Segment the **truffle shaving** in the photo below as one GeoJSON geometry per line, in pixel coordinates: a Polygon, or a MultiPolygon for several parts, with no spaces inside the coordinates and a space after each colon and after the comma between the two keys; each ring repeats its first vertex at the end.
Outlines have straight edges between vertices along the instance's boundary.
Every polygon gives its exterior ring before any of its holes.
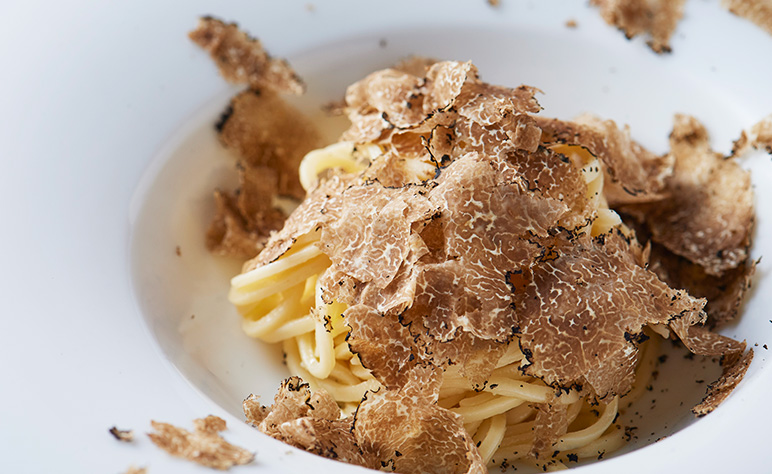
{"type": "Polygon", "coordinates": [[[734,159],[727,159],[710,149],[708,133],[702,124],[692,117],[677,114],[671,138],[671,153],[675,160],[674,174],[667,180],[666,189],[671,197],[660,202],[624,207],[625,212],[629,212],[647,224],[654,241],[660,243],[671,251],[703,267],[708,275],[720,276],[727,270],[737,267],[747,260],[750,235],[754,215],[750,173],[742,169],[734,159]]]}
{"type": "Polygon", "coordinates": [[[354,424],[354,433],[361,448],[375,457],[381,469],[399,472],[446,473],[483,473],[487,471],[473,442],[464,429],[460,416],[420,398],[395,391],[369,395],[359,406],[354,424]]]}
{"type": "Polygon", "coordinates": [[[228,193],[219,190],[214,192],[214,198],[216,210],[215,215],[208,229],[206,236],[206,245],[211,252],[218,255],[236,256],[244,258],[252,258],[262,250],[268,237],[257,232],[249,230],[245,218],[240,212],[236,203],[236,198],[228,193]]]}
{"type": "Polygon", "coordinates": [[[752,279],[756,266],[755,262],[742,264],[735,268],[726,271],[720,276],[714,276],[706,274],[702,267],[674,254],[659,244],[654,244],[651,248],[651,258],[649,268],[663,281],[673,288],[684,288],[692,295],[699,298],[705,298],[707,302],[705,309],[708,315],[708,324],[712,327],[720,327],[733,320],[738,316],[747,291],[750,289],[752,279]]]}
{"type": "Polygon", "coordinates": [[[753,358],[754,353],[751,349],[732,363],[725,365],[722,376],[717,381],[710,384],[708,388],[706,398],[692,409],[693,413],[698,416],[703,416],[713,411],[721,403],[726,399],[743,378],[753,358]]]}
{"type": "Polygon", "coordinates": [[[422,357],[411,336],[408,328],[401,325],[397,319],[382,315],[373,309],[363,305],[357,305],[349,308],[344,315],[346,322],[352,329],[348,342],[353,353],[358,354],[363,365],[371,371],[375,377],[383,383],[387,389],[397,389],[408,385],[421,374],[416,369],[422,357]]]}
{"type": "Polygon", "coordinates": [[[567,405],[556,403],[542,403],[535,406],[537,412],[534,422],[534,443],[531,448],[530,455],[537,459],[544,459],[547,455],[551,455],[554,451],[553,447],[560,437],[566,433],[570,422],[567,411],[567,405]]]}
{"type": "MultiPolygon", "coordinates": [[[[258,427],[262,432],[271,436],[281,438],[281,428],[285,423],[296,419],[308,417],[329,420],[337,420],[340,416],[340,411],[335,401],[325,391],[321,390],[312,394],[309,385],[303,382],[299,377],[293,376],[283,381],[271,408],[259,422],[258,427]]],[[[244,401],[244,412],[252,414],[252,423],[260,418],[253,417],[256,412],[262,416],[264,410],[256,410],[253,406],[256,402],[253,396],[244,401]]]]}
{"type": "MultiPolygon", "coordinates": [[[[704,300],[695,299],[684,292],[671,289],[652,273],[637,265],[632,254],[618,250],[607,251],[605,239],[569,243],[562,238],[557,240],[554,249],[555,258],[540,262],[531,269],[531,281],[522,289],[515,287],[520,344],[528,362],[525,372],[559,388],[590,384],[599,398],[627,393],[632,384],[639,342],[646,339],[642,329],[647,325],[668,324],[681,320],[686,328],[701,321],[704,300]]],[[[613,233],[606,239],[621,239],[620,234],[613,233]]]]}
{"type": "Polygon", "coordinates": [[[150,421],[155,432],[147,433],[152,442],[162,449],[175,456],[187,459],[203,466],[221,470],[226,470],[235,465],[247,464],[253,461],[254,454],[242,448],[233,445],[224,440],[218,433],[226,429],[226,422],[218,417],[210,415],[205,418],[194,420],[194,431],[190,432],[184,429],[166,423],[150,421]]]}
{"type": "Polygon", "coordinates": [[[772,34],[772,3],[762,0],[722,0],[722,6],[727,9],[732,13],[740,17],[747,19],[763,29],[770,34],[772,34]]]}
{"type": "Polygon", "coordinates": [[[133,441],[134,437],[132,430],[121,430],[114,426],[114,427],[110,428],[109,432],[119,441],[125,442],[129,442],[133,441]]]}
{"type": "Polygon", "coordinates": [[[611,208],[623,204],[657,201],[665,197],[665,180],[673,173],[673,159],[668,156],[660,157],[653,154],[631,139],[628,126],[621,129],[611,120],[603,120],[590,115],[582,115],[572,122],[568,122],[552,119],[537,117],[536,122],[543,131],[542,141],[549,144],[565,144],[585,147],[589,152],[601,161],[605,177],[604,194],[611,208]]]}
{"type": "Polygon", "coordinates": [[[772,114],[757,123],[747,131],[743,131],[739,139],[734,142],[732,152],[732,156],[740,156],[744,154],[751,148],[764,150],[768,153],[772,154],[772,114]]]}
{"type": "Polygon", "coordinates": [[[234,83],[247,84],[252,88],[259,89],[266,87],[279,91],[297,94],[303,93],[305,87],[302,81],[292,69],[284,60],[273,58],[265,51],[260,41],[239,30],[236,23],[225,23],[220,20],[210,17],[202,17],[196,29],[190,32],[189,36],[195,43],[208,52],[217,65],[223,77],[227,80],[234,83]]]}
{"type": "Polygon", "coordinates": [[[625,35],[629,39],[644,33],[648,34],[650,38],[647,43],[655,53],[671,52],[669,41],[683,15],[683,11],[685,0],[591,0],[591,4],[600,7],[602,17],[607,24],[619,28],[625,35]]]}
{"type": "MultiPolygon", "coordinates": [[[[244,167],[260,173],[275,189],[274,194],[301,199],[305,196],[297,171],[301,160],[308,152],[321,146],[321,140],[316,126],[298,110],[288,104],[277,94],[269,90],[254,90],[243,92],[235,96],[230,102],[230,113],[219,124],[219,138],[223,145],[237,156],[244,167]]],[[[263,198],[269,205],[271,200],[267,196],[263,198]]]]}

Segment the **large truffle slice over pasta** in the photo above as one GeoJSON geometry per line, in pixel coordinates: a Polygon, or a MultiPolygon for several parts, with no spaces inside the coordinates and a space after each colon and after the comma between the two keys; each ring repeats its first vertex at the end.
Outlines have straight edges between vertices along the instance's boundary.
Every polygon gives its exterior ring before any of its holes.
{"type": "Polygon", "coordinates": [[[354,433],[361,448],[375,457],[382,468],[396,472],[433,473],[483,474],[487,471],[471,438],[466,432],[460,416],[429,402],[426,398],[409,391],[388,391],[370,395],[361,403],[354,422],[354,433]]]}
{"type": "Polygon", "coordinates": [[[632,254],[621,245],[607,244],[608,240],[624,239],[618,232],[599,238],[572,243],[557,238],[551,252],[555,257],[537,263],[530,269],[531,281],[523,288],[515,288],[520,344],[529,364],[525,369],[526,373],[534,375],[557,387],[589,384],[600,399],[625,393],[631,388],[637,357],[637,344],[646,338],[642,330],[648,325],[669,325],[671,321],[694,314],[700,315],[705,302],[691,297],[685,292],[669,288],[652,273],[637,264],[632,254]]]}
{"type": "Polygon", "coordinates": [[[665,181],[673,172],[673,159],[668,156],[662,157],[655,155],[630,138],[629,127],[620,128],[611,120],[604,120],[585,114],[572,121],[567,121],[538,117],[536,121],[543,131],[542,141],[548,144],[564,144],[584,147],[602,163],[605,180],[603,193],[611,207],[624,204],[657,201],[665,197],[665,181]]]}

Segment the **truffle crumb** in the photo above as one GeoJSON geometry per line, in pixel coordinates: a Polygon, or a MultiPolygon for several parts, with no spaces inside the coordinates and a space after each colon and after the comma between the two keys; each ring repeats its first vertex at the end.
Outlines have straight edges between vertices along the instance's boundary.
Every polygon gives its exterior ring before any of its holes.
{"type": "Polygon", "coordinates": [[[186,430],[167,423],[151,421],[151,425],[156,432],[147,433],[152,442],[162,449],[175,456],[190,460],[204,466],[222,470],[226,470],[235,465],[247,464],[253,461],[254,454],[244,449],[230,444],[217,433],[226,429],[226,423],[223,419],[209,414],[206,418],[194,420],[194,431],[190,432],[186,430]]]}
{"type": "Polygon", "coordinates": [[[182,256],[181,248],[178,244],[175,248],[175,254],[178,256],[182,256]]]}
{"type": "Polygon", "coordinates": [[[117,440],[124,442],[130,442],[134,440],[133,434],[133,430],[121,430],[114,426],[108,430],[117,440]]]}
{"type": "Polygon", "coordinates": [[[488,4],[493,7],[497,7],[500,6],[500,0],[487,0],[488,4]]]}
{"type": "Polygon", "coordinates": [[[565,22],[565,26],[568,28],[574,29],[578,27],[578,22],[574,19],[570,19],[565,22]]]}

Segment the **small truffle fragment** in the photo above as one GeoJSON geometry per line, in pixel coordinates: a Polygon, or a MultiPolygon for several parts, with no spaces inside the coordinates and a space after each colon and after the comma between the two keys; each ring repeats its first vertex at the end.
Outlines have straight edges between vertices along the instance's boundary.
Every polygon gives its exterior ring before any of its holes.
{"type": "Polygon", "coordinates": [[[205,418],[194,420],[194,431],[190,432],[186,430],[167,423],[150,421],[155,432],[147,433],[152,442],[172,455],[193,461],[203,466],[221,470],[226,470],[235,465],[247,464],[253,461],[254,454],[244,449],[229,443],[217,433],[226,429],[225,421],[218,417],[210,415],[205,418]]]}
{"type": "Polygon", "coordinates": [[[734,142],[732,152],[732,157],[740,156],[748,152],[749,148],[762,149],[768,153],[772,154],[772,115],[766,117],[754,125],[747,131],[742,131],[740,138],[734,142]]]}
{"type": "Polygon", "coordinates": [[[669,41],[674,31],[683,14],[685,0],[591,0],[591,4],[600,7],[602,18],[610,25],[619,28],[625,35],[629,39],[644,33],[649,35],[650,39],[647,43],[655,53],[671,52],[669,41]]]}
{"type": "Polygon", "coordinates": [[[772,34],[772,5],[769,1],[761,0],[722,0],[721,5],[732,13],[740,17],[747,19],[763,29],[770,34],[772,34]]]}
{"type": "Polygon", "coordinates": [[[707,274],[718,276],[746,261],[750,242],[750,232],[754,218],[753,201],[750,173],[742,169],[737,162],[711,150],[707,131],[702,124],[692,117],[684,115],[676,115],[673,131],[670,138],[672,155],[675,159],[674,174],[666,181],[666,191],[671,197],[656,203],[626,206],[622,209],[647,224],[654,241],[660,243],[674,253],[702,266],[707,274]]]}
{"type": "Polygon", "coordinates": [[[114,426],[114,427],[110,428],[109,432],[119,441],[125,442],[129,442],[133,441],[134,437],[132,430],[121,430],[114,426]]]}
{"type": "Polygon", "coordinates": [[[125,474],[147,474],[147,468],[143,467],[130,466],[124,473],[125,474]]]}
{"type": "MultiPolygon", "coordinates": [[[[537,459],[545,459],[545,455],[554,452],[554,445],[568,430],[569,422],[566,404],[554,403],[540,403],[535,406],[537,413],[534,422],[534,442],[529,454],[537,459]]],[[[554,395],[551,401],[555,401],[554,395]]]]}
{"type": "Polygon", "coordinates": [[[202,17],[199,21],[197,28],[189,33],[189,38],[208,52],[217,65],[223,77],[230,82],[248,84],[251,88],[260,89],[266,87],[278,91],[299,94],[303,93],[305,87],[302,81],[292,69],[285,60],[272,58],[264,49],[260,41],[239,30],[238,26],[234,23],[227,24],[217,19],[210,17],[202,17]]]}
{"type": "Polygon", "coordinates": [[[693,413],[698,416],[703,416],[714,410],[721,403],[726,399],[743,378],[753,358],[754,353],[751,348],[740,358],[724,367],[722,375],[717,381],[710,384],[708,388],[706,398],[692,409],[693,413]]]}

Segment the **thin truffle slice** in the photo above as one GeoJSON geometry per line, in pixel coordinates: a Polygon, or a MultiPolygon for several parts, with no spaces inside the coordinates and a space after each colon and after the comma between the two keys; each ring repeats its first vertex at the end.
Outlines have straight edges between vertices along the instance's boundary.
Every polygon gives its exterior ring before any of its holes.
{"type": "Polygon", "coordinates": [[[305,195],[297,174],[299,163],[307,152],[319,146],[320,138],[315,126],[299,112],[284,102],[276,93],[265,89],[261,91],[254,90],[242,92],[232,99],[228,110],[217,126],[221,143],[239,158],[238,168],[240,179],[240,186],[235,193],[235,197],[220,191],[215,192],[216,214],[207,233],[207,247],[215,254],[252,258],[262,250],[271,232],[280,229],[286,216],[274,204],[274,198],[280,195],[302,200],[305,195]]]}
{"type": "Polygon", "coordinates": [[[219,255],[234,256],[244,258],[253,258],[262,250],[268,237],[248,229],[246,221],[240,212],[236,203],[236,198],[227,193],[218,190],[214,192],[214,198],[216,209],[215,215],[206,234],[206,246],[213,253],[219,255]]]}
{"type": "Polygon", "coordinates": [[[742,264],[735,268],[726,271],[720,276],[707,275],[702,267],[684,258],[674,254],[659,244],[651,245],[650,269],[672,288],[684,288],[692,295],[699,298],[705,298],[707,302],[705,309],[708,315],[708,324],[712,327],[719,327],[733,320],[739,315],[741,306],[749,289],[756,266],[754,262],[742,264]]]}
{"type": "Polygon", "coordinates": [[[350,86],[346,92],[346,100],[350,114],[379,113],[389,124],[402,128],[417,125],[425,116],[422,111],[422,105],[418,93],[418,89],[422,83],[422,79],[411,74],[395,69],[384,69],[371,74],[350,86]]]}
{"type": "Polygon", "coordinates": [[[399,472],[444,473],[487,473],[479,453],[471,438],[464,429],[461,417],[420,397],[396,391],[386,391],[368,395],[359,406],[354,424],[354,434],[360,447],[375,457],[382,469],[399,472]]]}
{"type": "Polygon", "coordinates": [[[417,383],[417,374],[414,368],[423,360],[407,327],[402,326],[397,319],[380,314],[372,308],[360,304],[347,309],[344,315],[345,322],[353,329],[347,340],[352,352],[359,355],[362,365],[370,370],[373,375],[388,389],[398,389],[409,385],[414,379],[417,383]]]}
{"type": "Polygon", "coordinates": [[[692,409],[693,413],[698,416],[703,416],[713,411],[718,405],[724,401],[735,388],[743,378],[753,358],[754,353],[751,348],[741,357],[734,362],[725,366],[722,376],[715,382],[709,385],[706,397],[697,405],[692,409]]]}
{"type": "Polygon", "coordinates": [[[210,415],[205,418],[194,420],[194,431],[190,432],[170,424],[153,421],[150,422],[155,432],[147,434],[152,442],[170,454],[190,460],[204,466],[222,470],[226,470],[235,465],[247,464],[253,461],[254,454],[244,449],[228,443],[217,433],[226,429],[226,422],[218,417],[210,415]]]}
{"type": "Polygon", "coordinates": [[[623,245],[607,245],[605,241],[622,238],[619,234],[613,233],[606,237],[571,244],[561,239],[557,240],[550,257],[531,268],[531,278],[524,288],[513,287],[516,299],[521,348],[526,357],[525,373],[538,377],[559,389],[590,384],[599,398],[624,394],[631,388],[638,354],[638,344],[647,338],[643,333],[644,326],[652,324],[667,324],[687,317],[688,324],[699,323],[705,301],[694,299],[684,292],[671,289],[651,272],[637,265],[633,254],[619,250],[623,245]]]}
{"type": "Polygon", "coordinates": [[[614,26],[623,31],[626,37],[630,39],[640,34],[646,33],[651,37],[647,43],[655,53],[671,52],[669,41],[683,15],[684,0],[591,0],[591,4],[600,7],[602,17],[609,25],[614,26]]]}
{"type": "Polygon", "coordinates": [[[732,13],[738,16],[746,19],[752,22],[772,35],[772,5],[769,1],[761,0],[722,0],[721,5],[732,13]]]}
{"type": "MultiPolygon", "coordinates": [[[[316,125],[296,109],[288,104],[276,93],[266,89],[244,91],[231,99],[229,113],[219,122],[219,137],[222,144],[242,161],[244,167],[262,170],[266,168],[272,170],[272,175],[267,175],[263,178],[271,181],[276,188],[276,194],[301,199],[306,195],[300,183],[297,171],[302,159],[308,152],[321,146],[321,139],[316,125]]],[[[262,196],[263,200],[270,206],[272,196],[262,196]]]]}
{"type": "Polygon", "coordinates": [[[189,38],[208,52],[217,65],[223,77],[230,82],[247,84],[251,87],[257,89],[266,87],[279,91],[297,94],[303,93],[305,87],[302,81],[292,69],[285,60],[272,58],[264,49],[260,41],[239,30],[238,25],[234,23],[227,24],[217,19],[210,17],[202,17],[199,21],[197,28],[189,33],[189,38]]]}
{"type": "Polygon", "coordinates": [[[312,417],[305,417],[288,421],[279,427],[282,441],[317,455],[343,462],[358,465],[372,469],[377,469],[378,464],[374,457],[365,454],[357,444],[353,432],[353,418],[347,418],[333,421],[312,417]]]}
{"type": "Polygon", "coordinates": [[[539,117],[535,118],[537,124],[543,130],[542,141],[549,144],[555,143],[582,146],[601,161],[605,178],[603,192],[611,207],[627,203],[648,202],[659,200],[664,197],[665,180],[673,173],[673,159],[667,156],[658,157],[630,138],[629,127],[619,128],[612,120],[603,120],[590,115],[583,115],[571,122],[539,117]]]}
{"type": "Polygon", "coordinates": [[[256,396],[251,395],[244,401],[243,408],[248,422],[267,435],[291,445],[328,458],[372,468],[376,467],[371,457],[366,456],[357,445],[352,430],[353,418],[340,419],[340,408],[327,392],[323,390],[312,393],[308,384],[298,377],[292,376],[283,381],[271,407],[261,406],[256,396]]]}
{"type": "Polygon", "coordinates": [[[333,421],[340,418],[340,410],[332,397],[325,390],[320,390],[312,394],[309,385],[296,376],[292,376],[283,381],[274,399],[274,403],[268,412],[261,410],[255,410],[254,405],[257,400],[253,397],[247,398],[244,402],[244,412],[251,417],[250,422],[255,422],[264,414],[257,427],[261,432],[278,439],[282,439],[281,428],[284,423],[300,418],[309,417],[333,421]]]}
{"type": "Polygon", "coordinates": [[[750,232],[754,218],[753,201],[750,173],[742,169],[737,162],[711,150],[707,130],[695,118],[685,115],[676,115],[671,140],[671,153],[675,159],[674,175],[667,181],[666,189],[671,197],[660,202],[635,206],[626,206],[623,210],[632,214],[647,225],[654,241],[660,243],[674,253],[702,266],[707,274],[716,276],[745,262],[748,257],[747,250],[750,244],[750,232]]]}
{"type": "Polygon", "coordinates": [[[245,263],[243,273],[274,261],[280,257],[300,238],[317,230],[321,225],[338,218],[340,210],[340,200],[336,197],[351,184],[351,176],[343,176],[333,175],[328,179],[324,180],[309,192],[307,196],[285,221],[281,230],[272,234],[263,251],[253,259],[245,263]]]}
{"type": "Polygon", "coordinates": [[[363,283],[372,283],[379,288],[384,288],[393,280],[409,252],[411,227],[414,222],[429,218],[433,212],[431,204],[422,194],[422,187],[386,188],[378,182],[352,186],[344,191],[338,198],[341,204],[337,220],[329,222],[322,230],[320,247],[330,258],[336,266],[363,283]]]}
{"type": "MultiPolygon", "coordinates": [[[[569,422],[566,404],[548,402],[535,405],[536,415],[534,422],[534,441],[529,454],[537,459],[545,459],[547,455],[551,455],[554,451],[553,445],[557,442],[560,437],[567,433],[569,422]]],[[[554,395],[551,400],[554,401],[554,395]]]]}
{"type": "Polygon", "coordinates": [[[285,217],[282,211],[272,206],[270,197],[276,194],[277,187],[276,170],[264,166],[254,167],[238,166],[240,185],[235,196],[218,190],[214,194],[216,212],[207,233],[206,243],[209,250],[216,254],[252,258],[262,250],[272,231],[277,230],[283,224],[285,217]]]}

